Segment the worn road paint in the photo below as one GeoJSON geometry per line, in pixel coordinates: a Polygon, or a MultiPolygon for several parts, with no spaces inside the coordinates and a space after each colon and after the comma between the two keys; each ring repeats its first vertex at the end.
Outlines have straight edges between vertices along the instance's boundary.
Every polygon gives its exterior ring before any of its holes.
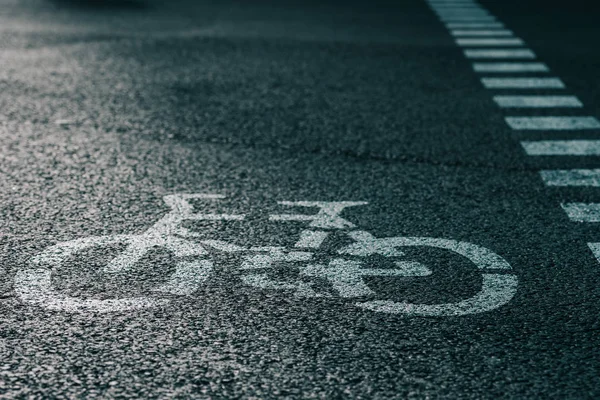
{"type": "Polygon", "coordinates": [[[588,243],[588,246],[596,258],[599,263],[600,261],[600,243],[588,243]]]}
{"type": "Polygon", "coordinates": [[[446,23],[446,27],[450,29],[474,29],[489,28],[487,29],[496,28],[505,28],[504,24],[499,22],[494,22],[496,23],[446,23]]]}
{"type": "Polygon", "coordinates": [[[512,129],[519,130],[579,130],[600,129],[600,123],[595,117],[589,117],[553,116],[551,117],[506,117],[505,120],[512,129]]]}
{"type": "Polygon", "coordinates": [[[399,314],[425,316],[456,316],[482,312],[495,309],[509,302],[515,294],[519,283],[515,275],[497,272],[511,270],[510,265],[502,258],[496,254],[482,247],[468,243],[445,239],[427,238],[394,237],[390,238],[376,238],[366,232],[356,231],[349,235],[358,242],[341,249],[338,253],[359,256],[365,256],[377,254],[389,256],[398,252],[400,247],[421,246],[435,247],[455,252],[465,257],[475,264],[479,269],[484,271],[482,290],[471,298],[455,303],[436,305],[411,304],[391,301],[371,301],[356,303],[359,307],[375,311],[399,314]]]}
{"type": "Polygon", "coordinates": [[[495,78],[485,77],[480,79],[484,87],[490,89],[564,89],[564,83],[558,78],[504,78],[495,78]]]}
{"type": "Polygon", "coordinates": [[[453,36],[460,37],[464,36],[483,37],[488,37],[488,36],[492,37],[499,36],[497,37],[512,36],[513,32],[509,30],[467,30],[461,29],[463,30],[452,30],[451,33],[453,36]]]}
{"type": "Polygon", "coordinates": [[[474,17],[464,16],[450,16],[446,17],[439,17],[442,22],[452,23],[457,22],[455,23],[462,22],[497,22],[496,18],[492,16],[481,16],[477,17],[473,16],[474,17]]]}
{"type": "Polygon", "coordinates": [[[571,221],[578,222],[595,223],[600,222],[600,203],[562,203],[561,206],[571,221]]]}
{"type": "Polygon", "coordinates": [[[463,51],[467,58],[474,59],[535,59],[536,57],[535,53],[529,49],[467,49],[463,51]]]}
{"type": "Polygon", "coordinates": [[[600,187],[600,169],[573,169],[569,170],[543,170],[539,172],[546,186],[556,186],[563,187],[574,186],[579,187],[583,186],[592,187],[600,187]]]}
{"type": "Polygon", "coordinates": [[[417,262],[396,262],[396,268],[378,269],[364,268],[361,262],[351,260],[335,259],[327,265],[309,265],[301,270],[300,274],[304,276],[324,278],[327,279],[334,289],[338,292],[339,296],[344,298],[368,296],[376,294],[366,284],[363,278],[367,276],[376,276],[383,277],[387,276],[398,277],[426,276],[431,275],[432,271],[422,264],[417,262]]]}
{"type": "MultiPolygon", "coordinates": [[[[104,300],[79,298],[65,295],[53,287],[52,273],[62,268],[69,259],[86,249],[121,244],[128,245],[124,251],[104,268],[102,272],[114,274],[129,270],[154,248],[165,247],[176,257],[175,268],[165,282],[152,291],[158,295],[188,296],[194,293],[207,281],[214,269],[213,261],[200,257],[210,257],[208,248],[227,253],[244,253],[239,270],[243,272],[241,279],[248,286],[264,290],[279,290],[291,292],[295,297],[327,298],[333,295],[328,292],[322,293],[313,288],[315,282],[305,281],[312,276],[328,280],[338,296],[344,298],[371,297],[377,294],[364,282],[364,277],[407,277],[422,278],[431,275],[432,271],[422,263],[402,259],[392,260],[394,268],[366,268],[363,260],[336,257],[326,265],[313,263],[313,252],[291,250],[273,246],[244,247],[216,239],[204,239],[180,225],[186,221],[219,219],[216,215],[225,220],[244,220],[244,215],[194,213],[189,199],[223,199],[217,195],[194,194],[165,196],[165,201],[171,210],[144,233],[137,235],[117,235],[85,238],[62,242],[47,248],[32,260],[26,268],[17,271],[14,282],[14,289],[19,299],[25,303],[53,310],[72,312],[120,312],[167,305],[172,299],[147,296],[104,300]],[[299,268],[298,280],[292,282],[273,279],[266,271],[282,263],[292,263],[284,268],[299,268]]],[[[513,275],[505,274],[512,268],[500,256],[482,247],[468,243],[445,239],[396,237],[379,239],[364,231],[347,231],[355,225],[339,215],[347,208],[368,204],[364,202],[345,202],[283,201],[280,205],[291,207],[316,208],[315,214],[284,214],[270,215],[270,221],[294,221],[307,223],[312,229],[303,230],[294,248],[319,249],[330,233],[321,229],[338,229],[357,242],[338,250],[339,255],[365,256],[377,254],[387,257],[406,257],[400,246],[429,246],[455,252],[469,259],[483,273],[482,290],[472,298],[451,304],[426,305],[371,301],[356,303],[360,307],[377,311],[419,316],[444,316],[483,312],[502,306],[514,296],[517,281],[513,275]]]]}
{"type": "Polygon", "coordinates": [[[468,11],[460,10],[435,10],[434,8],[434,13],[438,15],[438,17],[442,18],[454,18],[456,17],[461,18],[465,17],[472,18],[484,17],[485,18],[494,17],[486,11],[482,10],[472,10],[468,11]]]}
{"type": "Polygon", "coordinates": [[[600,140],[544,140],[540,141],[522,141],[521,144],[528,156],[596,156],[600,155],[600,140]]]}
{"type": "Polygon", "coordinates": [[[455,41],[457,45],[462,47],[477,46],[521,46],[524,44],[522,40],[518,38],[461,38],[456,38],[455,41]]]}
{"type": "Polygon", "coordinates": [[[548,95],[544,96],[536,96],[530,95],[528,96],[494,96],[493,99],[499,107],[504,108],[578,108],[583,106],[583,105],[576,96],[552,96],[548,95]]]}
{"type": "Polygon", "coordinates": [[[543,63],[534,62],[530,62],[522,63],[516,62],[496,63],[490,62],[488,63],[474,63],[473,68],[475,72],[486,73],[508,73],[531,72],[548,72],[549,68],[543,63]]]}
{"type": "Polygon", "coordinates": [[[319,248],[328,236],[330,232],[321,231],[305,230],[300,233],[300,238],[293,247],[308,248],[319,248]]]}
{"type": "Polygon", "coordinates": [[[311,221],[309,226],[314,228],[335,229],[353,228],[354,224],[338,216],[345,208],[369,204],[365,202],[312,202],[302,201],[300,202],[279,202],[278,204],[287,206],[317,208],[319,209],[318,213],[313,215],[303,214],[291,214],[271,215],[269,220],[276,221],[311,221]]]}

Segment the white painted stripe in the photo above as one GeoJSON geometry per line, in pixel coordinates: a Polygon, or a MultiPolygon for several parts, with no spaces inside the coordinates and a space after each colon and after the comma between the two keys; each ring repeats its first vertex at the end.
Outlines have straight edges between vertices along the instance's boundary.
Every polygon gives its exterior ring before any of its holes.
{"type": "Polygon", "coordinates": [[[474,19],[477,20],[481,19],[486,20],[495,19],[494,16],[487,13],[436,13],[440,19],[444,21],[447,20],[465,20],[463,19],[472,20],[474,19]]]}
{"type": "Polygon", "coordinates": [[[481,7],[481,5],[476,2],[471,1],[457,2],[431,2],[433,1],[427,2],[432,7],[436,6],[445,7],[462,7],[466,6],[481,7]]]}
{"type": "Polygon", "coordinates": [[[525,43],[521,39],[517,38],[458,38],[454,41],[460,46],[521,46],[525,43]]]}
{"type": "Polygon", "coordinates": [[[502,108],[548,108],[563,107],[574,108],[581,107],[584,105],[574,96],[494,96],[494,101],[502,108]]]}
{"type": "Polygon", "coordinates": [[[600,156],[600,140],[548,140],[546,141],[522,141],[521,144],[528,156],[600,156]]]}
{"type": "Polygon", "coordinates": [[[430,5],[430,8],[436,11],[464,11],[468,12],[473,11],[487,11],[486,9],[480,6],[473,4],[458,4],[456,5],[430,5]]]}
{"type": "Polygon", "coordinates": [[[489,72],[506,73],[529,72],[547,72],[550,70],[544,63],[530,62],[521,63],[517,62],[513,62],[511,63],[473,63],[473,69],[477,72],[489,72]]]}
{"type": "Polygon", "coordinates": [[[470,23],[446,23],[446,27],[450,29],[467,29],[496,28],[505,28],[504,24],[499,22],[485,23],[470,23]]]}
{"type": "Polygon", "coordinates": [[[588,243],[588,246],[593,253],[597,260],[600,262],[600,243],[588,243]]]}
{"type": "Polygon", "coordinates": [[[600,121],[593,117],[581,117],[562,116],[558,117],[506,117],[505,120],[512,129],[519,130],[577,130],[600,129],[600,121]]]}
{"type": "Polygon", "coordinates": [[[547,186],[557,186],[561,187],[574,186],[600,187],[600,169],[575,169],[571,170],[544,170],[540,171],[541,178],[547,186]]]}
{"type": "Polygon", "coordinates": [[[427,1],[428,4],[434,6],[461,6],[468,5],[479,6],[481,5],[474,1],[427,1]]]}
{"type": "Polygon", "coordinates": [[[319,248],[323,242],[329,234],[328,232],[322,231],[305,230],[300,233],[300,238],[294,247],[309,248],[319,248]]]}
{"type": "Polygon", "coordinates": [[[451,33],[453,36],[460,37],[465,36],[484,37],[488,37],[502,36],[500,37],[509,36],[513,36],[513,31],[502,29],[504,30],[452,30],[451,33]]]}
{"type": "Polygon", "coordinates": [[[497,21],[495,17],[491,16],[475,16],[471,17],[467,16],[449,16],[447,17],[440,17],[440,20],[444,22],[450,23],[450,22],[454,23],[454,22],[458,23],[459,22],[495,22],[497,21]]]}
{"type": "Polygon", "coordinates": [[[472,9],[466,10],[462,9],[444,10],[434,10],[434,11],[438,16],[443,17],[488,17],[493,16],[488,11],[481,9],[480,10],[476,9],[472,9]]]}
{"type": "Polygon", "coordinates": [[[533,59],[536,57],[534,52],[528,49],[467,49],[463,51],[467,58],[476,59],[533,59]]]}
{"type": "Polygon", "coordinates": [[[492,78],[487,77],[481,78],[482,84],[489,89],[561,89],[565,87],[563,82],[558,78],[492,78]]]}
{"type": "Polygon", "coordinates": [[[562,203],[561,206],[566,213],[570,220],[576,222],[600,222],[600,203],[562,203]]]}

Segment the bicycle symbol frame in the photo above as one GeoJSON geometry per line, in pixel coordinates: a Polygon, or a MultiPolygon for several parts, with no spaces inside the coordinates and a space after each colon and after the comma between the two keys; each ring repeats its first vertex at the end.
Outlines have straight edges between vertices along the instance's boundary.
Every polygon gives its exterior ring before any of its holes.
{"type": "Polygon", "coordinates": [[[19,299],[25,303],[53,310],[72,312],[117,312],[164,306],[172,300],[159,294],[182,296],[191,295],[209,278],[215,267],[211,260],[204,258],[209,255],[208,247],[224,252],[245,254],[240,268],[244,273],[242,280],[244,284],[263,290],[292,290],[297,297],[327,297],[331,295],[317,292],[304,279],[293,282],[271,280],[265,271],[280,262],[301,262],[299,277],[316,277],[326,279],[341,298],[353,299],[375,294],[364,281],[365,276],[429,276],[432,270],[419,262],[407,261],[394,261],[395,268],[364,268],[361,262],[343,256],[364,257],[376,254],[386,257],[400,257],[405,255],[400,248],[416,246],[433,247],[457,253],[474,263],[482,274],[482,288],[475,296],[458,302],[442,304],[414,304],[384,300],[358,301],[355,306],[371,311],[416,316],[454,316],[474,314],[493,310],[509,302],[515,295],[518,284],[517,277],[511,273],[511,266],[500,256],[485,248],[470,243],[446,239],[419,237],[401,237],[377,238],[367,232],[354,229],[355,225],[339,216],[345,208],[365,205],[365,202],[278,202],[283,206],[318,208],[317,214],[279,214],[270,216],[271,221],[295,221],[308,223],[308,228],[302,231],[293,249],[268,246],[246,248],[219,240],[201,240],[198,235],[180,225],[185,221],[214,220],[244,220],[244,215],[194,213],[190,199],[223,200],[224,196],[212,194],[174,194],[162,198],[171,210],[144,233],[90,237],[57,243],[33,258],[27,267],[16,272],[14,287],[19,299]],[[129,270],[153,248],[162,247],[173,253],[177,260],[174,271],[166,282],[154,289],[156,297],[147,296],[113,299],[83,299],[65,295],[54,289],[52,283],[52,271],[59,269],[68,258],[85,249],[116,244],[127,244],[125,250],[102,268],[104,274],[118,274],[129,270]],[[338,250],[338,255],[326,265],[313,262],[314,251],[319,248],[333,230],[344,230],[355,242],[338,250]]]}

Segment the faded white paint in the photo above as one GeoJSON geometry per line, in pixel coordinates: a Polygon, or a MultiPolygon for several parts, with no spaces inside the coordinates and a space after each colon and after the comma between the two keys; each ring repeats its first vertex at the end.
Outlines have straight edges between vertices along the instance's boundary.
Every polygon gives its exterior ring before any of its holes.
{"type": "Polygon", "coordinates": [[[430,305],[388,301],[371,301],[356,303],[357,306],[370,311],[380,312],[410,316],[445,317],[452,316],[461,316],[492,311],[510,302],[516,293],[518,285],[518,280],[516,276],[511,274],[502,275],[500,274],[483,274],[482,290],[475,296],[465,300],[455,303],[430,305]]]}
{"type": "Polygon", "coordinates": [[[519,130],[581,130],[600,129],[600,122],[594,117],[582,117],[562,116],[556,117],[506,117],[505,119],[507,123],[512,129],[519,130]]]}
{"type": "Polygon", "coordinates": [[[521,46],[525,43],[521,39],[517,38],[458,38],[454,40],[458,46],[464,47],[487,46],[521,46]]]}
{"type": "Polygon", "coordinates": [[[365,202],[315,202],[307,201],[293,202],[285,201],[283,202],[278,202],[278,204],[287,206],[317,208],[319,209],[318,213],[313,215],[301,214],[287,214],[271,215],[269,220],[278,221],[310,221],[309,227],[328,229],[338,229],[353,228],[354,224],[338,216],[345,208],[369,204],[365,202]]]}
{"type": "Polygon", "coordinates": [[[492,73],[509,73],[532,72],[548,72],[549,70],[546,64],[542,63],[534,62],[526,62],[522,63],[518,62],[514,62],[496,63],[490,62],[488,63],[474,63],[473,68],[475,72],[492,73]]]}
{"type": "Polygon", "coordinates": [[[562,203],[561,206],[571,221],[578,222],[595,223],[600,222],[600,203],[562,203]]]}
{"type": "Polygon", "coordinates": [[[572,169],[570,170],[544,170],[540,171],[541,178],[547,186],[559,186],[564,187],[571,186],[582,187],[580,186],[596,187],[600,187],[600,169],[572,169]]]}
{"type": "MultiPolygon", "coordinates": [[[[202,256],[208,254],[201,244],[177,237],[182,231],[180,224],[186,220],[239,220],[245,217],[241,215],[209,215],[192,213],[193,207],[188,201],[194,199],[222,199],[224,196],[205,194],[182,194],[163,197],[165,202],[172,210],[142,235],[117,235],[85,238],[59,243],[46,249],[39,255],[32,259],[29,268],[18,271],[15,278],[15,291],[22,301],[50,309],[77,312],[93,311],[98,312],[107,312],[131,310],[165,304],[168,300],[143,297],[101,300],[93,299],[82,299],[64,295],[53,289],[51,277],[52,271],[60,269],[68,258],[86,249],[118,244],[128,244],[127,248],[103,268],[104,273],[120,273],[132,269],[134,265],[152,249],[158,247],[163,247],[170,251],[178,258],[202,256]]],[[[213,268],[212,263],[206,260],[188,262],[181,261],[176,264],[175,271],[163,285],[156,289],[156,291],[178,295],[192,294],[208,277],[213,268]]],[[[208,245],[219,245],[218,241],[207,241],[208,245]]]]}
{"type": "Polygon", "coordinates": [[[379,269],[375,268],[364,268],[361,262],[352,260],[338,259],[334,259],[327,266],[318,264],[314,265],[310,265],[302,269],[300,273],[303,276],[326,278],[342,298],[367,296],[376,294],[366,284],[363,279],[367,276],[390,277],[401,277],[424,276],[431,275],[431,270],[421,263],[415,262],[395,262],[396,268],[379,269]]]}
{"type": "Polygon", "coordinates": [[[471,29],[492,28],[505,28],[504,24],[499,22],[489,23],[472,23],[466,22],[468,23],[445,23],[446,27],[450,29],[471,29]]]}
{"type": "Polygon", "coordinates": [[[534,52],[529,49],[467,49],[463,51],[467,58],[474,59],[534,59],[536,56],[534,52]]]}
{"type": "Polygon", "coordinates": [[[573,96],[553,96],[549,95],[539,96],[530,95],[526,96],[494,96],[493,98],[499,107],[504,108],[578,108],[583,106],[577,97],[573,96]]]}
{"type": "MultiPolygon", "coordinates": [[[[86,249],[121,244],[127,245],[126,249],[103,269],[104,273],[117,273],[129,270],[154,247],[163,247],[172,252],[177,259],[174,271],[163,284],[153,290],[158,297],[162,294],[185,296],[193,294],[210,276],[214,268],[210,260],[198,258],[208,255],[208,248],[229,253],[255,253],[244,256],[240,269],[243,273],[241,280],[247,285],[258,289],[290,291],[295,297],[331,297],[330,293],[318,293],[307,279],[314,278],[325,278],[341,298],[352,298],[376,295],[365,282],[364,277],[426,277],[432,273],[428,267],[418,262],[393,259],[394,268],[366,268],[361,260],[335,258],[326,265],[313,263],[313,253],[270,246],[247,248],[218,240],[189,240],[200,236],[180,226],[184,220],[243,220],[243,215],[193,213],[189,199],[219,199],[223,196],[209,195],[174,195],[165,197],[165,201],[172,210],[141,235],[117,235],[85,238],[59,243],[46,249],[32,260],[27,268],[17,272],[14,287],[18,296],[23,302],[53,310],[72,312],[120,312],[167,305],[169,298],[145,296],[105,300],[77,298],[60,293],[52,286],[52,272],[61,269],[67,260],[86,249]],[[292,282],[275,280],[269,277],[268,270],[277,266],[299,268],[298,280],[292,282]]],[[[510,270],[510,266],[501,257],[486,249],[469,243],[443,239],[394,237],[378,239],[364,231],[351,231],[347,234],[357,242],[340,249],[339,255],[364,256],[378,254],[388,257],[403,257],[402,246],[431,246],[455,252],[469,259],[484,273],[482,291],[474,297],[455,304],[419,305],[376,301],[357,303],[359,307],[376,311],[428,316],[460,315],[488,311],[504,304],[513,297],[517,279],[510,275],[497,275],[498,271],[510,270]]],[[[279,202],[284,206],[318,208],[317,214],[283,214],[270,216],[273,221],[306,221],[312,228],[331,229],[347,229],[355,226],[340,216],[345,208],[367,204],[363,202],[303,202],[279,202]]],[[[331,233],[316,229],[308,229],[301,232],[295,248],[318,249],[331,233]]]]}
{"type": "Polygon", "coordinates": [[[522,141],[521,144],[527,154],[531,156],[596,156],[600,155],[600,140],[544,140],[540,141],[522,141]]]}
{"type": "Polygon", "coordinates": [[[509,30],[504,29],[496,30],[471,30],[459,29],[461,30],[456,29],[451,31],[451,34],[456,37],[461,37],[465,36],[472,37],[499,37],[512,36],[513,32],[509,30]]]}
{"type": "Polygon", "coordinates": [[[319,248],[323,242],[328,236],[330,232],[309,230],[305,230],[300,233],[300,238],[293,247],[306,248],[319,248]]]}
{"type": "Polygon", "coordinates": [[[565,87],[563,82],[558,78],[553,77],[549,78],[494,78],[486,77],[480,79],[485,88],[492,89],[562,89],[565,87]]]}
{"type": "Polygon", "coordinates": [[[340,254],[359,256],[366,256],[376,254],[387,256],[391,254],[402,254],[398,249],[399,247],[418,246],[435,247],[455,252],[467,258],[483,271],[483,283],[481,291],[473,297],[456,303],[431,305],[416,304],[388,301],[372,301],[357,303],[359,307],[373,311],[418,316],[453,316],[477,313],[493,310],[509,302],[516,293],[518,280],[514,275],[504,273],[511,270],[510,266],[503,258],[487,249],[470,243],[445,239],[408,237],[377,238],[366,232],[359,231],[349,233],[357,242],[339,250],[340,254]]]}

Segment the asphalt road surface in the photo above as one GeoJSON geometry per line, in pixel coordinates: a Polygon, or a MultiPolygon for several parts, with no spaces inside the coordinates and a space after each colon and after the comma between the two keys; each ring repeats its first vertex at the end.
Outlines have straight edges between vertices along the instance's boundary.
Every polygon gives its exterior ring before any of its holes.
{"type": "Polygon", "coordinates": [[[538,0],[490,0],[320,1],[3,0],[0,15],[0,398],[188,398],[533,399],[595,399],[600,397],[600,149],[600,13],[582,0],[554,4],[538,0]]]}

